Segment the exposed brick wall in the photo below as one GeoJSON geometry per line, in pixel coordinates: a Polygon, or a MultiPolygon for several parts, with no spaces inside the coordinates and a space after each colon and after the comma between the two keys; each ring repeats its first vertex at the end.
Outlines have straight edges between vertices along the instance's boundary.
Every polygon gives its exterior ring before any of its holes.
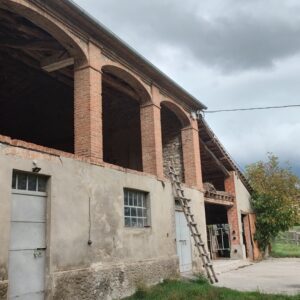
{"type": "Polygon", "coordinates": [[[102,115],[101,82],[101,76],[100,72],[90,67],[86,67],[81,69],[75,70],[74,77],[74,83],[75,87],[74,96],[74,104],[75,140],[75,154],[92,158],[97,160],[102,161],[103,157],[102,142],[102,115]]]}
{"type": "Polygon", "coordinates": [[[162,135],[163,155],[164,173],[165,177],[169,177],[169,172],[168,167],[169,162],[173,163],[173,165],[181,180],[185,181],[184,177],[183,156],[182,146],[181,129],[182,126],[175,114],[168,109],[162,105],[161,112],[161,123],[162,135]]]}
{"type": "Polygon", "coordinates": [[[253,252],[252,241],[250,225],[249,214],[248,214],[244,216],[243,217],[243,223],[244,233],[246,244],[246,248],[247,258],[252,259],[253,259],[253,252]]]}
{"type": "Polygon", "coordinates": [[[163,163],[162,146],[161,123],[161,114],[160,107],[153,104],[152,104],[141,107],[141,128],[142,142],[143,164],[143,171],[148,173],[157,175],[159,178],[163,178],[163,163]]]}
{"type": "Polygon", "coordinates": [[[121,166],[125,168],[142,171],[143,170],[142,161],[141,133],[140,110],[139,102],[116,90],[103,84],[103,131],[104,161],[113,164],[121,166]]]}
{"type": "Polygon", "coordinates": [[[20,139],[29,142],[69,152],[74,154],[74,148],[73,91],[73,87],[62,83],[40,70],[34,69],[4,54],[0,54],[0,61],[1,66],[0,71],[0,134],[8,136],[14,139],[20,139]]]}
{"type": "MultiPolygon", "coordinates": [[[[234,245],[240,245],[241,241],[240,240],[239,219],[238,221],[239,215],[239,214],[237,210],[237,206],[236,199],[235,200],[233,206],[229,208],[227,212],[228,220],[231,230],[231,244],[234,245]]],[[[224,183],[225,185],[225,191],[235,196],[236,196],[235,186],[234,175],[234,171],[230,172],[230,176],[226,178],[224,183]]]]}
{"type": "Polygon", "coordinates": [[[185,179],[185,183],[189,185],[197,188],[202,189],[202,177],[200,157],[199,137],[198,130],[194,128],[191,127],[182,129],[182,137],[183,157],[184,161],[185,179]]]}
{"type": "Polygon", "coordinates": [[[257,242],[254,237],[255,236],[256,228],[256,215],[253,213],[248,215],[249,217],[249,224],[251,237],[253,249],[253,258],[254,260],[258,260],[262,259],[262,254],[260,250],[257,242]]]}

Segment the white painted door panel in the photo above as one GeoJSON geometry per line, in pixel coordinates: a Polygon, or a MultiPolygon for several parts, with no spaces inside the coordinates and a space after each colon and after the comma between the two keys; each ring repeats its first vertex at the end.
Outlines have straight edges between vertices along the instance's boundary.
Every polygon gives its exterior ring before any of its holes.
{"type": "Polygon", "coordinates": [[[10,268],[9,266],[10,275],[13,275],[13,278],[10,278],[9,284],[10,284],[11,297],[19,296],[19,299],[23,300],[23,296],[27,294],[33,294],[37,292],[43,292],[44,288],[44,277],[45,251],[42,251],[42,256],[38,257],[34,257],[34,250],[23,250],[19,251],[11,251],[10,254],[10,268]]]}
{"type": "Polygon", "coordinates": [[[45,299],[44,292],[39,292],[35,293],[31,293],[23,295],[22,295],[21,299],[19,296],[14,297],[10,297],[10,300],[43,300],[45,299]]]}
{"type": "Polygon", "coordinates": [[[38,223],[18,222],[11,222],[11,235],[12,237],[10,246],[10,250],[23,250],[41,248],[45,248],[45,223],[38,223]]]}
{"type": "Polygon", "coordinates": [[[9,299],[29,300],[44,300],[45,259],[46,237],[46,196],[37,195],[39,193],[25,191],[25,192],[14,191],[12,195],[11,232],[11,236],[9,258],[9,299]]]}
{"type": "Polygon", "coordinates": [[[13,194],[12,203],[12,214],[11,221],[24,221],[41,222],[45,222],[46,213],[46,197],[37,196],[31,195],[17,194],[13,194]]]}
{"type": "Polygon", "coordinates": [[[190,234],[189,230],[185,216],[183,212],[175,212],[176,224],[176,235],[177,253],[179,257],[180,268],[180,272],[188,272],[192,270],[191,244],[190,239],[190,234]]]}

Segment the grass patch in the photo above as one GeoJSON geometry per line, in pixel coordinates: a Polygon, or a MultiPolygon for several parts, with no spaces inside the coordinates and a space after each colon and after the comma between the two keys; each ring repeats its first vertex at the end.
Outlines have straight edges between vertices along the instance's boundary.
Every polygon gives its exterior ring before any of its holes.
{"type": "Polygon", "coordinates": [[[298,246],[294,244],[287,244],[278,242],[274,242],[272,245],[272,249],[271,256],[280,258],[287,257],[296,257],[300,258],[300,245],[298,246]]]}
{"type": "Polygon", "coordinates": [[[240,292],[225,288],[215,287],[200,279],[196,281],[187,282],[181,281],[167,281],[151,288],[146,288],[143,290],[138,290],[136,294],[125,299],[129,300],[300,300],[300,295],[296,296],[275,295],[271,295],[263,294],[259,292],[240,292]]]}

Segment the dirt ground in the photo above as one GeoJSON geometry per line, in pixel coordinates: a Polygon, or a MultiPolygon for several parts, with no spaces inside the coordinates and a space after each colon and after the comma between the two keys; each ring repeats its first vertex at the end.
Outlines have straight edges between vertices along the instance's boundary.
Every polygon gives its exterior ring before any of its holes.
{"type": "Polygon", "coordinates": [[[219,274],[218,277],[220,282],[215,286],[222,286],[242,291],[260,291],[266,293],[279,294],[277,293],[293,295],[300,293],[300,258],[286,258],[278,259],[273,258],[264,261],[219,274]]]}

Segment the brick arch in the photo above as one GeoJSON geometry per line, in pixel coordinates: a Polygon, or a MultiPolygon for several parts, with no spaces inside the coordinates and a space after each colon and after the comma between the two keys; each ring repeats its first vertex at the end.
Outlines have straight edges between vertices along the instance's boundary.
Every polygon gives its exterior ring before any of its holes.
{"type": "Polygon", "coordinates": [[[181,107],[171,101],[165,100],[161,102],[161,106],[163,106],[167,108],[176,115],[182,126],[182,128],[190,127],[191,126],[191,122],[188,116],[184,110],[181,107]]]}
{"type": "Polygon", "coordinates": [[[133,75],[126,70],[117,66],[111,65],[104,65],[102,68],[102,72],[113,76],[118,78],[119,80],[123,81],[127,84],[134,90],[138,97],[137,101],[138,100],[140,104],[145,104],[150,103],[152,102],[150,94],[148,92],[139,79],[138,79],[133,75]]]}
{"type": "Polygon", "coordinates": [[[10,11],[23,17],[42,29],[48,33],[64,47],[68,51],[70,55],[76,59],[78,63],[83,63],[87,62],[87,51],[82,44],[81,45],[77,37],[67,30],[67,27],[64,28],[64,25],[59,22],[51,15],[46,14],[44,10],[33,4],[27,0],[1,0],[0,4],[0,8],[5,10],[10,11]]]}

